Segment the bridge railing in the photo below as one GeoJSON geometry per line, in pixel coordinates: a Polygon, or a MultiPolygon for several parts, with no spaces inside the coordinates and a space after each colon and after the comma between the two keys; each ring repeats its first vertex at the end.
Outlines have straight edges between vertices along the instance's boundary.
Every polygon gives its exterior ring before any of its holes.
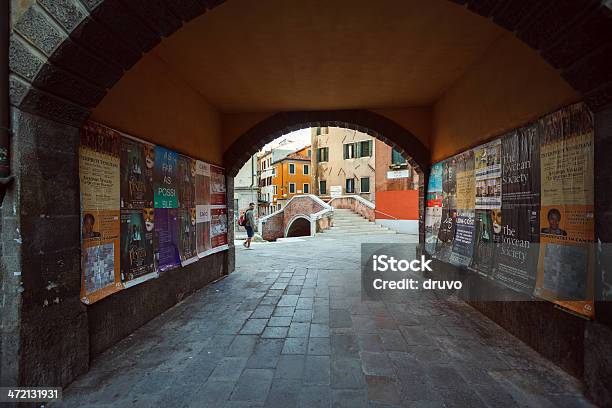
{"type": "Polygon", "coordinates": [[[328,203],[331,207],[342,209],[350,209],[354,212],[359,214],[373,223],[375,220],[375,204],[358,195],[345,195],[338,197],[332,198],[328,203]]]}

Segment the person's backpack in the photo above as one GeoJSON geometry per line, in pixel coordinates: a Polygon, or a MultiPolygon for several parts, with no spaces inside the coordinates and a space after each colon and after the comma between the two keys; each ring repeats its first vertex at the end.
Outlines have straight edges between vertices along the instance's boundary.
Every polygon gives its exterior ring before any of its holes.
{"type": "Polygon", "coordinates": [[[238,221],[238,225],[241,226],[246,226],[247,219],[246,217],[246,213],[244,213],[239,217],[238,221]]]}

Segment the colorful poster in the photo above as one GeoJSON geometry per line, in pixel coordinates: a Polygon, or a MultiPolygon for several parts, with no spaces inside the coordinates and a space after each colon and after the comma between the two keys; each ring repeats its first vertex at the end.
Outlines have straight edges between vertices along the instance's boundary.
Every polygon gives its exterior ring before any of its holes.
{"type": "Polygon", "coordinates": [[[153,208],[148,208],[141,210],[121,210],[121,280],[126,283],[126,287],[139,283],[157,276],[155,271],[154,256],[154,212],[153,208]]]}
{"type": "Polygon", "coordinates": [[[506,135],[502,139],[502,186],[503,208],[511,208],[517,206],[540,206],[540,145],[539,128],[537,124],[533,124],[506,135]]]}
{"type": "Polygon", "coordinates": [[[79,151],[79,169],[81,204],[81,226],[82,230],[81,241],[82,248],[81,263],[82,278],[81,299],[85,304],[91,304],[123,288],[120,277],[119,237],[120,233],[120,162],[121,140],[120,135],[111,129],[88,121],[81,130],[81,141],[79,151]]]}
{"type": "Polygon", "coordinates": [[[211,233],[211,224],[210,205],[196,205],[196,242],[198,257],[202,257],[206,256],[208,251],[212,250],[211,233]]]}
{"type": "Polygon", "coordinates": [[[155,152],[153,145],[142,143],[126,137],[121,137],[121,209],[140,209],[153,207],[153,174],[155,152]]]}
{"type": "Polygon", "coordinates": [[[466,267],[470,265],[472,260],[474,244],[474,234],[475,230],[474,223],[474,210],[458,210],[456,221],[455,232],[452,248],[452,251],[449,258],[450,263],[454,265],[466,267]]]}
{"type": "Polygon", "coordinates": [[[156,145],[155,149],[154,186],[154,208],[178,208],[178,153],[156,145]]]}
{"type": "Polygon", "coordinates": [[[457,162],[457,158],[456,156],[443,161],[442,189],[443,195],[443,200],[442,207],[449,209],[457,209],[457,180],[456,176],[457,162]]]}
{"type": "Polygon", "coordinates": [[[208,252],[212,249],[211,236],[211,217],[210,213],[211,193],[211,181],[210,164],[200,161],[196,161],[196,181],[195,186],[196,196],[195,200],[196,208],[196,249],[199,258],[206,256],[208,252]]]}
{"type": "Polygon", "coordinates": [[[442,206],[442,214],[436,247],[435,258],[443,262],[449,262],[452,249],[453,241],[455,234],[457,214],[457,209],[448,209],[442,206]]]}
{"type": "Polygon", "coordinates": [[[179,223],[179,209],[154,209],[155,231],[157,236],[156,259],[158,266],[158,271],[163,272],[173,269],[180,266],[179,246],[180,244],[179,232],[180,228],[179,223]]]}
{"type": "Polygon", "coordinates": [[[440,162],[432,165],[428,182],[427,199],[427,207],[442,207],[442,184],[443,164],[444,163],[440,162]]]}
{"type": "Polygon", "coordinates": [[[201,205],[210,205],[211,187],[210,178],[210,166],[208,163],[197,160],[196,165],[195,188],[196,196],[195,200],[196,206],[201,205]]]}
{"type": "Polygon", "coordinates": [[[178,162],[178,178],[179,208],[186,209],[195,208],[196,170],[196,160],[190,158],[186,156],[180,155],[178,162]]]}
{"type": "Polygon", "coordinates": [[[457,184],[457,209],[473,210],[475,207],[475,184],[474,161],[474,150],[469,150],[457,156],[456,184],[457,184]]]}
{"type": "Polygon", "coordinates": [[[196,245],[196,211],[195,207],[190,209],[180,209],[179,217],[180,231],[180,254],[181,264],[185,266],[198,260],[196,245]]]}
{"type": "Polygon", "coordinates": [[[501,166],[501,140],[499,139],[474,149],[476,193],[475,204],[475,209],[500,209],[502,204],[502,194],[501,177],[502,173],[501,166]]]}
{"type": "Polygon", "coordinates": [[[225,177],[223,169],[219,167],[210,165],[210,176],[211,196],[210,203],[213,205],[227,205],[226,196],[226,190],[225,177]]]}
{"type": "Polygon", "coordinates": [[[228,229],[227,208],[223,207],[219,207],[217,208],[211,208],[210,212],[211,216],[211,245],[213,249],[222,246],[227,245],[228,243],[227,235],[228,229]]]}
{"type": "Polygon", "coordinates": [[[497,246],[496,257],[496,266],[492,277],[500,283],[517,291],[532,295],[535,284],[538,260],[539,220],[539,209],[535,206],[516,206],[515,208],[502,208],[502,223],[500,241],[497,246]]]}
{"type": "Polygon", "coordinates": [[[500,242],[497,252],[497,263],[493,278],[506,286],[523,293],[532,294],[535,285],[538,257],[540,184],[539,143],[538,126],[535,124],[505,135],[502,139],[502,218],[503,222],[500,242]]]}
{"type": "Polygon", "coordinates": [[[441,261],[445,262],[449,262],[454,237],[457,214],[456,199],[456,156],[442,162],[442,213],[435,253],[435,257],[441,261]]]}
{"type": "Polygon", "coordinates": [[[474,271],[485,277],[490,277],[495,268],[496,262],[497,247],[501,241],[502,223],[502,210],[475,210],[475,218],[474,247],[472,264],[469,269],[474,271]]]}
{"type": "Polygon", "coordinates": [[[594,286],[594,160],[593,141],[594,137],[593,116],[584,104],[576,104],[560,110],[540,120],[541,132],[540,164],[541,176],[540,249],[535,295],[551,300],[566,308],[589,317],[594,317],[594,304],[593,300],[594,286]]]}
{"type": "Polygon", "coordinates": [[[442,216],[442,206],[437,206],[433,207],[426,207],[425,232],[425,251],[431,255],[435,253],[437,243],[438,239],[438,235],[440,228],[442,216]]]}

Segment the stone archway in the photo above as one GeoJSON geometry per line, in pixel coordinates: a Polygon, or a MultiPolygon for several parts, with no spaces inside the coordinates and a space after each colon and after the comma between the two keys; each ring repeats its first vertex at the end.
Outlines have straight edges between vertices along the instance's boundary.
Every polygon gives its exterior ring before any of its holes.
{"type": "MultiPolygon", "coordinates": [[[[48,385],[65,385],[88,368],[89,360],[88,315],[78,300],[79,274],[79,206],[77,161],[78,129],[109,90],[143,55],[190,20],[218,6],[224,0],[36,0],[29,0],[16,14],[10,41],[10,102],[13,107],[12,137],[19,150],[13,152],[13,163],[21,167],[14,187],[9,190],[2,213],[5,248],[2,265],[11,275],[11,284],[19,287],[23,271],[23,303],[14,290],[6,300],[7,314],[28,323],[21,326],[17,320],[6,322],[12,331],[5,338],[20,359],[0,362],[11,371],[3,373],[3,380],[12,385],[36,385],[41,378],[48,385]],[[59,294],[44,314],[40,312],[48,303],[45,279],[53,280],[59,294]],[[59,352],[66,357],[62,365],[48,360],[48,356],[59,352]],[[26,340],[20,349],[20,336],[26,340]]],[[[534,49],[576,89],[595,112],[601,112],[596,139],[596,174],[609,171],[607,154],[612,143],[609,131],[612,96],[612,13],[608,1],[583,0],[535,1],[511,0],[507,1],[451,0],[505,28],[534,49]]],[[[405,139],[390,137],[394,132],[391,125],[366,121],[367,113],[360,111],[302,112],[301,126],[324,124],[350,127],[386,138],[411,156],[426,175],[428,159],[405,139]]],[[[603,243],[611,241],[609,202],[600,198],[597,204],[597,235],[603,243]]],[[[268,121],[255,128],[267,137],[296,129],[289,119],[299,114],[275,114],[276,126],[263,132],[268,121]]],[[[233,166],[240,161],[241,154],[231,150],[226,153],[226,162],[233,166]]],[[[602,192],[607,191],[607,179],[601,178],[595,187],[602,192]]],[[[130,327],[112,327],[120,336],[129,334],[130,327]]],[[[175,299],[166,299],[161,308],[172,304],[175,299]]]]}
{"type": "MultiPolygon", "coordinates": [[[[168,37],[187,22],[222,4],[224,0],[186,0],[142,2],[123,2],[112,0],[43,0],[13,12],[16,17],[10,48],[10,92],[11,104],[24,111],[35,113],[57,121],[79,127],[104,95],[143,54],[157,45],[163,37],[168,37]]],[[[449,0],[491,20],[511,32],[536,51],[551,65],[560,71],[567,82],[583,95],[585,100],[595,112],[612,102],[612,12],[608,2],[591,0],[548,2],[527,2],[516,0],[501,2],[474,0],[449,0]]]]}
{"type": "Polygon", "coordinates": [[[425,192],[430,159],[430,152],[415,135],[392,120],[368,110],[332,110],[330,111],[306,111],[278,113],[258,123],[243,134],[229,147],[224,155],[224,166],[230,176],[235,176],[246,161],[269,142],[283,135],[296,130],[319,126],[341,127],[359,131],[374,137],[392,146],[400,151],[419,175],[419,241],[424,243],[425,192]]]}
{"type": "Polygon", "coordinates": [[[290,222],[285,233],[285,237],[291,237],[310,236],[312,232],[311,229],[311,222],[307,217],[303,216],[295,216],[290,222]]]}

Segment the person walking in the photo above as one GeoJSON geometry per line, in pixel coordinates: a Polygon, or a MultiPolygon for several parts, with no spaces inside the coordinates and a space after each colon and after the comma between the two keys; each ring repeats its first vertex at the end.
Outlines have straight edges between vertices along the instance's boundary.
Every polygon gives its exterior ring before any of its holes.
{"type": "Polygon", "coordinates": [[[250,202],[248,210],[247,208],[244,215],[245,219],[245,228],[247,232],[247,238],[243,245],[245,248],[249,249],[251,245],[251,241],[254,235],[255,225],[255,221],[254,212],[255,204],[250,202]]]}

